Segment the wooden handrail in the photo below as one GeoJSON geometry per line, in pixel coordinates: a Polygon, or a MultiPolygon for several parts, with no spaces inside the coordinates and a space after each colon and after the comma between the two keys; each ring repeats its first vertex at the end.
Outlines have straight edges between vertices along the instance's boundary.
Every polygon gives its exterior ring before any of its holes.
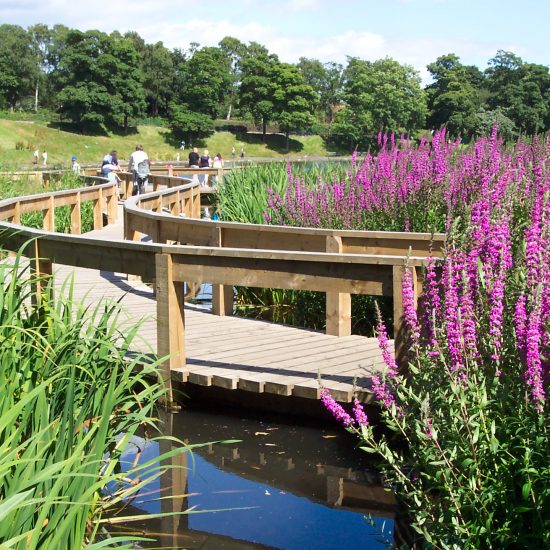
{"type": "MultiPolygon", "coordinates": [[[[219,315],[228,311],[228,288],[234,285],[312,290],[327,292],[327,326],[335,327],[334,334],[345,334],[350,316],[348,295],[360,293],[394,297],[395,350],[400,353],[406,341],[402,323],[401,278],[406,265],[412,271],[417,296],[419,291],[419,275],[416,268],[426,262],[426,253],[410,255],[408,249],[397,248],[405,243],[427,250],[431,236],[423,234],[406,234],[306,229],[207,221],[193,218],[200,215],[200,187],[193,183],[130,198],[125,203],[124,211],[126,240],[101,240],[80,235],[54,233],[54,213],[56,206],[71,205],[79,213],[81,200],[94,200],[99,214],[116,206],[117,190],[115,184],[93,177],[88,183],[101,183],[92,187],[0,200],[0,242],[8,250],[15,251],[33,238],[36,244],[27,254],[33,258],[37,272],[50,273],[51,263],[133,274],[156,282],[157,306],[157,353],[167,358],[163,364],[162,376],[169,389],[168,401],[172,401],[170,370],[185,365],[183,282],[212,282],[219,297],[214,296],[214,309],[219,315]],[[43,210],[48,227],[40,230],[20,226],[20,213],[43,210]],[[383,242],[392,244],[377,254],[361,252],[383,242]],[[140,232],[150,234],[156,242],[138,242],[140,232]],[[293,246],[281,247],[280,239],[293,246]],[[387,254],[388,250],[399,250],[400,254],[387,254]],[[239,231],[243,235],[242,244],[237,239],[239,231]],[[185,218],[173,214],[187,214],[185,218]]],[[[70,228],[75,234],[80,232],[79,214],[70,228]]],[[[444,236],[436,236],[435,242],[441,247],[444,236]]],[[[111,212],[108,223],[115,221],[111,212]]]]}

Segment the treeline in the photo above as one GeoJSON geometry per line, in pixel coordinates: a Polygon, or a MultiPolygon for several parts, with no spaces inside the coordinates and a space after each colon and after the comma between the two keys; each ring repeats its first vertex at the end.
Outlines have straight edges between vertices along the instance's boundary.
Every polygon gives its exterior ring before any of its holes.
{"type": "Polygon", "coordinates": [[[249,120],[263,130],[264,140],[268,125],[274,124],[288,136],[290,132],[308,132],[320,134],[330,143],[344,148],[369,147],[379,131],[414,133],[427,128],[435,129],[445,125],[452,136],[467,138],[487,132],[497,121],[502,135],[511,138],[519,134],[532,134],[550,129],[550,74],[547,66],[528,63],[511,52],[499,51],[483,73],[477,66],[464,65],[454,53],[441,56],[427,66],[434,82],[424,88],[417,73],[412,67],[387,58],[372,62],[350,57],[346,65],[303,58],[296,64],[283,63],[263,45],[255,42],[245,44],[232,37],[226,37],[215,47],[205,47],[193,42],[188,49],[167,49],[161,41],[149,45],[135,32],[107,34],[94,30],[84,32],[59,25],[51,27],[38,23],[26,29],[13,25],[0,25],[0,108],[26,111],[51,110],[83,133],[93,133],[102,130],[126,131],[144,117],[161,117],[172,128],[174,139],[192,140],[212,133],[215,119],[249,120]]]}

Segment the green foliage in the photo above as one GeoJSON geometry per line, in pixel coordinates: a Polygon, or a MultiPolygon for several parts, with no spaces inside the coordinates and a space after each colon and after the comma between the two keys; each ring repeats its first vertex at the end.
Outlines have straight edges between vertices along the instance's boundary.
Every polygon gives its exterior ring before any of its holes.
{"type": "MultiPolygon", "coordinates": [[[[101,303],[89,310],[72,300],[71,284],[67,282],[61,296],[51,301],[51,281],[42,281],[46,288],[37,302],[31,300],[33,283],[20,253],[13,262],[0,264],[0,379],[3,391],[0,396],[0,540],[3,548],[29,549],[48,548],[62,549],[112,547],[140,538],[134,537],[111,539],[100,526],[109,507],[129,498],[161,474],[160,459],[131,469],[121,468],[121,458],[138,427],[154,430],[154,404],[165,392],[157,381],[157,366],[138,357],[129,361],[126,356],[138,327],[128,327],[122,332],[118,307],[112,303],[101,303]]],[[[173,453],[186,452],[184,444],[173,453]]]]}
{"type": "Polygon", "coordinates": [[[524,63],[522,59],[510,52],[499,50],[496,56],[489,61],[489,67],[486,71],[488,89],[490,93],[488,100],[489,107],[493,109],[500,107],[508,118],[512,120],[518,130],[523,133],[531,134],[546,130],[550,127],[550,73],[547,66],[524,63]]]}
{"type": "Polygon", "coordinates": [[[213,120],[209,115],[198,112],[194,112],[190,110],[185,106],[180,106],[172,103],[169,118],[169,126],[176,141],[183,139],[188,140],[189,145],[196,138],[200,138],[210,136],[214,131],[214,125],[213,120]]]}
{"type": "Polygon", "coordinates": [[[0,28],[0,107],[8,106],[13,110],[17,103],[34,89],[34,84],[39,74],[39,70],[30,35],[20,26],[3,24],[0,28]]]}
{"type": "Polygon", "coordinates": [[[59,64],[53,75],[59,90],[58,99],[60,103],[59,110],[83,131],[96,131],[103,125],[109,128],[123,127],[127,129],[129,120],[142,114],[145,104],[137,53],[131,41],[123,38],[113,38],[99,31],[81,32],[70,30],[65,37],[65,46],[60,55],[59,64]]]}
{"type": "Polygon", "coordinates": [[[376,135],[379,131],[400,133],[404,131],[411,131],[423,127],[426,114],[426,100],[424,92],[420,86],[420,79],[411,66],[398,64],[394,59],[387,58],[370,63],[356,58],[350,58],[344,73],[345,82],[342,96],[346,107],[337,113],[334,126],[330,137],[331,141],[353,148],[357,146],[364,149],[375,143],[376,135]]]}
{"type": "Polygon", "coordinates": [[[220,107],[224,101],[224,96],[231,82],[229,61],[219,48],[211,47],[206,47],[194,52],[193,56],[185,63],[181,77],[183,86],[179,91],[178,102],[186,105],[190,112],[207,115],[213,119],[221,114],[220,107]]]}

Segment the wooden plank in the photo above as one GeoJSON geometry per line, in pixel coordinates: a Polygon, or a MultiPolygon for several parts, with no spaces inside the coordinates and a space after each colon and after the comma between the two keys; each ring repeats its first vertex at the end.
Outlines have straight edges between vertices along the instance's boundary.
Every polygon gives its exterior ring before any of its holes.
{"type": "Polygon", "coordinates": [[[155,261],[156,265],[156,291],[157,313],[157,350],[160,357],[166,357],[161,366],[161,374],[163,381],[167,388],[166,399],[169,405],[174,402],[171,379],[171,369],[185,366],[185,326],[184,301],[182,285],[174,284],[172,269],[172,260],[169,255],[158,254],[155,261]]]}

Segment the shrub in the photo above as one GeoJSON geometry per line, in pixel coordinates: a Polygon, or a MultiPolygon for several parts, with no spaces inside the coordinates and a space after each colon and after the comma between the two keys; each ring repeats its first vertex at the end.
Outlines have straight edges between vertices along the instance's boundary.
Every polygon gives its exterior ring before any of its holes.
{"type": "MultiPolygon", "coordinates": [[[[468,173],[460,180],[472,191],[465,202],[462,217],[450,227],[446,256],[439,266],[434,259],[428,264],[420,310],[415,309],[411,274],[407,271],[403,279],[403,298],[406,325],[410,334],[408,364],[403,373],[390,350],[384,324],[379,320],[378,336],[387,371],[384,376],[374,376],[372,389],[380,405],[382,419],[388,431],[384,436],[373,429],[358,402],[350,416],[323,390],[324,403],[361,441],[361,448],[377,457],[388,484],[407,505],[412,525],[428,548],[542,548],[550,545],[550,463],[548,459],[548,379],[550,364],[550,175],[546,145],[535,139],[533,144],[519,143],[514,151],[504,152],[494,133],[491,139],[478,141],[471,150],[472,162],[461,166],[468,173]]],[[[449,169],[442,168],[442,182],[449,169]]]]}

